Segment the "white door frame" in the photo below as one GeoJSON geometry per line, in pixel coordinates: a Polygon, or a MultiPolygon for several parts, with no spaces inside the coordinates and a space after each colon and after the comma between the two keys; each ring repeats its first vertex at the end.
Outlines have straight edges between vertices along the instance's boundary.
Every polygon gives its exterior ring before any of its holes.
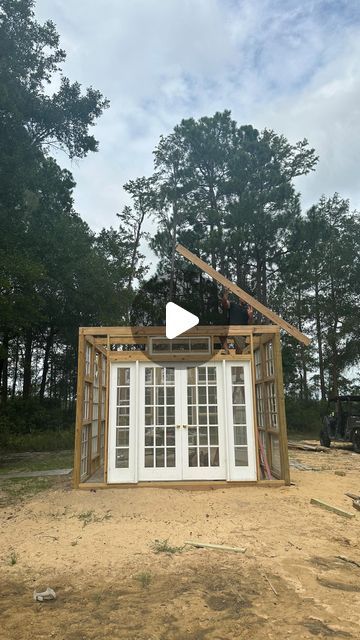
{"type": "Polygon", "coordinates": [[[139,481],[215,480],[225,479],[229,481],[256,480],[257,475],[253,407],[253,396],[250,361],[224,361],[192,362],[181,363],[177,362],[115,362],[110,365],[108,447],[108,483],[135,483],[139,481]],[[219,438],[219,467],[188,467],[187,411],[187,383],[186,374],[188,366],[205,366],[216,366],[217,375],[217,395],[219,438]],[[171,367],[175,368],[175,426],[175,442],[176,462],[175,467],[161,468],[144,468],[145,434],[144,416],[145,396],[145,366],[171,367]],[[231,366],[243,366],[245,386],[248,466],[235,466],[232,400],[231,366]],[[129,467],[119,469],[115,467],[116,450],[117,372],[119,368],[129,368],[130,374],[129,467]]]}
{"type": "Polygon", "coordinates": [[[257,479],[256,455],[256,445],[254,428],[252,375],[250,359],[240,361],[223,361],[224,381],[225,390],[227,422],[226,435],[227,433],[227,481],[253,481],[257,479]],[[248,465],[244,466],[235,466],[234,426],[233,416],[232,389],[231,368],[241,366],[244,368],[245,404],[246,420],[247,447],[248,459],[248,465]]]}

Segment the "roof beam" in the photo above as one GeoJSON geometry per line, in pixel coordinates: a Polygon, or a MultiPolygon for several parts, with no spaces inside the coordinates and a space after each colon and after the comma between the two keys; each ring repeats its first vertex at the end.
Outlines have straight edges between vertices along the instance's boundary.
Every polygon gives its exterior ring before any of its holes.
{"type": "Polygon", "coordinates": [[[176,244],[176,251],[202,270],[219,283],[233,292],[239,298],[255,308],[258,311],[267,318],[284,329],[287,333],[295,338],[300,342],[307,346],[311,343],[311,339],[289,323],[237,286],[186,248],[180,244],[176,244]]]}

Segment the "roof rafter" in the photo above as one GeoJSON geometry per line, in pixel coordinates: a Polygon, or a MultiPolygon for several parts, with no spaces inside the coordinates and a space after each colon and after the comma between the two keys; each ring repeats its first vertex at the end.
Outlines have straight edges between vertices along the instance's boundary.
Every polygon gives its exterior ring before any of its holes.
{"type": "Polygon", "coordinates": [[[242,300],[254,307],[258,311],[267,318],[284,329],[287,333],[295,338],[300,342],[307,346],[311,343],[311,339],[281,317],[247,293],[209,265],[182,245],[177,243],[176,251],[202,270],[219,283],[230,290],[242,300]]]}

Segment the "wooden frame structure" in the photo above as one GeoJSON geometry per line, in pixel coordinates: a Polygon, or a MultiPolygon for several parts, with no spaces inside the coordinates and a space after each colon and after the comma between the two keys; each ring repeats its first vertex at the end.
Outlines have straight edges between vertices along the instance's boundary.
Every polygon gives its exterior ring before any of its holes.
{"type": "MultiPolygon", "coordinates": [[[[210,339],[211,350],[208,354],[178,352],[164,355],[151,352],[150,346],[151,340],[165,338],[165,327],[94,327],[80,328],[79,333],[77,401],[74,470],[74,488],[92,489],[118,485],[108,483],[109,456],[115,452],[109,451],[110,371],[113,363],[169,362],[174,363],[214,363],[223,362],[225,367],[228,361],[234,363],[249,362],[251,371],[253,439],[256,451],[256,483],[273,486],[290,483],[280,335],[280,327],[307,346],[310,339],[231,282],[181,245],[177,245],[176,250],[217,281],[255,308],[274,323],[270,325],[227,326],[197,326],[185,333],[181,337],[210,339]],[[231,339],[242,335],[246,345],[241,355],[232,350],[227,355],[222,351],[219,336],[226,336],[231,339]]],[[[149,486],[179,486],[193,489],[244,484],[244,482],[214,481],[201,480],[197,481],[177,481],[122,483],[120,487],[149,486]]]]}

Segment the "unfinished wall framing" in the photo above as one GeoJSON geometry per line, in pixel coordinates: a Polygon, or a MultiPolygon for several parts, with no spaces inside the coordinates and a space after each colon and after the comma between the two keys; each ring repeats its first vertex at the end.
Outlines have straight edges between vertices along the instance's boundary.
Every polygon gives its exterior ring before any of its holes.
{"type": "Polygon", "coordinates": [[[78,390],[75,445],[74,486],[84,488],[115,486],[183,486],[190,487],[234,485],[243,482],[259,483],[268,482],[274,486],[279,482],[289,483],[289,475],[279,327],[275,325],[254,325],[238,327],[198,326],[172,341],[167,341],[164,327],[97,327],[81,328],[79,334],[78,390]],[[218,336],[227,335],[230,345],[232,336],[244,336],[246,344],[241,356],[231,349],[228,355],[222,352],[218,336]],[[188,472],[179,477],[178,457],[188,472]],[[179,407],[182,412],[181,424],[176,424],[175,415],[179,407]],[[268,468],[260,452],[259,440],[264,446],[268,468]],[[172,399],[180,387],[182,396],[179,402],[172,399]],[[246,475],[252,464],[253,471],[246,475]]]}

